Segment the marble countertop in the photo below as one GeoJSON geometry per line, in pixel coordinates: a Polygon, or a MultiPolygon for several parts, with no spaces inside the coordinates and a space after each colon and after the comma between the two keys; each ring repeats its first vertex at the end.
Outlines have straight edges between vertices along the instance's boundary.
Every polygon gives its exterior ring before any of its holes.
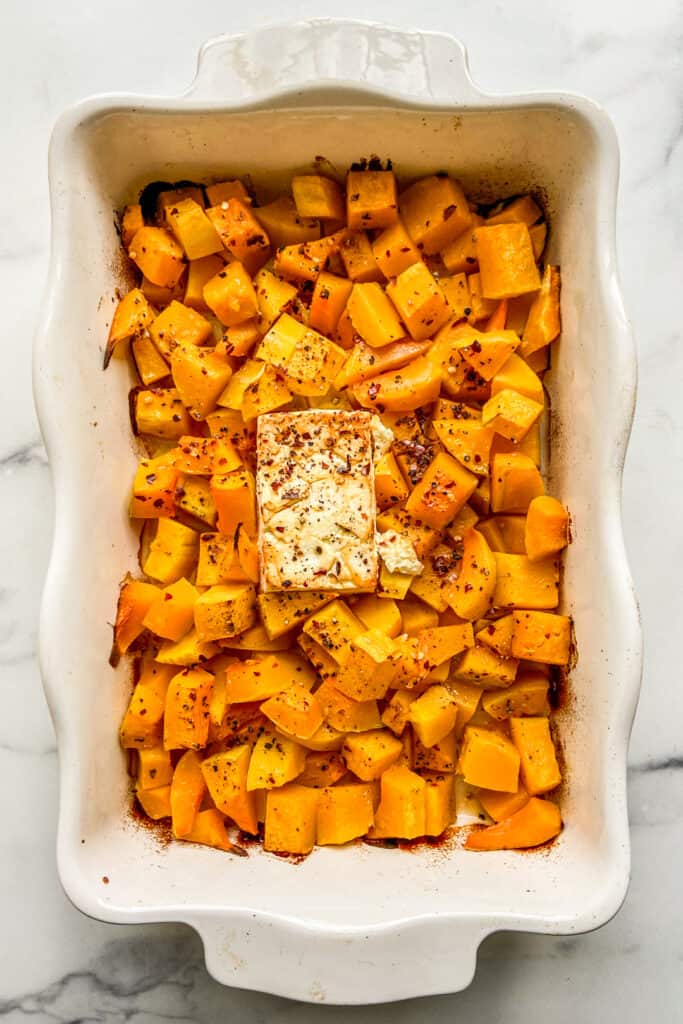
{"type": "Polygon", "coordinates": [[[623,155],[618,237],[626,306],[633,321],[640,355],[640,395],[623,490],[626,536],[647,632],[644,687],[631,745],[629,782],[634,878],[625,905],[614,920],[598,932],[578,938],[494,935],[481,946],[477,978],[464,994],[376,1008],[320,1008],[223,988],[206,976],[199,939],[186,927],[115,927],[86,919],[68,903],[58,884],[55,861],[57,757],[36,663],[38,603],[50,546],[52,501],[49,472],[32,406],[29,355],[46,271],[49,241],[46,153],[51,124],[65,106],[90,93],[113,90],[178,94],[192,78],[198,45],[214,34],[283,18],[341,14],[411,26],[417,14],[406,2],[349,0],[342,10],[327,0],[283,6],[268,0],[251,9],[210,0],[190,6],[174,0],[97,1],[4,0],[0,69],[3,105],[0,261],[5,371],[1,375],[0,666],[4,713],[0,717],[0,903],[0,1016],[5,1022],[128,1021],[215,1021],[224,1015],[241,1022],[342,1020],[409,1021],[422,1014],[434,1021],[476,1011],[484,1021],[526,1022],[533,1010],[552,1012],[553,1022],[681,1020],[683,992],[680,850],[683,846],[683,690],[678,679],[681,615],[677,601],[683,545],[672,527],[683,510],[683,406],[679,397],[683,368],[683,336],[677,306],[683,274],[681,183],[683,179],[683,18],[678,1],[587,0],[541,5],[535,0],[429,5],[419,11],[420,27],[450,31],[468,46],[473,77],[487,91],[564,88],[589,94],[605,106],[617,125],[623,155]]]}

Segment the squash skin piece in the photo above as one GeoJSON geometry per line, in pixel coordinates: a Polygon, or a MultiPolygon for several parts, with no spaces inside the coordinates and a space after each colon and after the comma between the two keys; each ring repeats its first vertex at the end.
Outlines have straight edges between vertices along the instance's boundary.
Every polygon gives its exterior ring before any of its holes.
{"type": "Polygon", "coordinates": [[[311,852],[316,841],[317,810],[320,794],[319,790],[296,784],[290,784],[277,789],[270,789],[267,795],[264,840],[264,849],[274,852],[298,855],[305,855],[311,852]]]}
{"type": "Polygon", "coordinates": [[[476,231],[477,254],[482,285],[482,294],[486,299],[503,299],[538,290],[541,284],[527,224],[518,222],[512,223],[479,226],[476,231]]]}
{"type": "Polygon", "coordinates": [[[468,784],[498,791],[513,793],[518,789],[520,762],[520,755],[514,744],[505,736],[498,732],[476,726],[469,725],[465,728],[463,743],[460,755],[458,768],[468,784]]]}
{"type": "Polygon", "coordinates": [[[545,664],[564,665],[569,664],[571,649],[571,619],[563,615],[525,609],[513,612],[513,626],[511,648],[515,657],[520,657],[526,660],[545,664]]]}
{"type": "Polygon", "coordinates": [[[560,269],[548,264],[544,271],[541,287],[532,304],[524,329],[519,355],[526,359],[554,341],[559,335],[561,330],[560,307],[560,269]]]}
{"type": "Polygon", "coordinates": [[[259,736],[252,751],[247,776],[247,790],[270,789],[281,787],[301,774],[305,765],[305,748],[299,744],[266,728],[259,736]]]}
{"type": "Polygon", "coordinates": [[[491,606],[496,588],[497,568],[494,555],[482,533],[473,528],[464,533],[462,560],[459,573],[450,590],[449,605],[461,619],[475,620],[483,617],[491,606]]]}
{"type": "Polygon", "coordinates": [[[532,798],[519,810],[506,819],[495,825],[473,831],[468,835],[465,844],[465,849],[482,850],[526,849],[541,845],[558,835],[563,827],[559,807],[547,800],[532,798]]]}
{"type": "Polygon", "coordinates": [[[143,581],[129,580],[121,588],[117,608],[116,620],[114,628],[114,642],[119,653],[125,654],[131,645],[144,630],[144,619],[151,605],[158,597],[160,592],[157,586],[143,581]]]}
{"type": "Polygon", "coordinates": [[[410,236],[420,250],[428,254],[434,254],[444,249],[467,229],[472,224],[472,216],[465,196],[459,183],[448,177],[434,175],[418,180],[401,194],[399,202],[400,213],[410,236]]]}
{"type": "Polygon", "coordinates": [[[426,835],[426,781],[404,765],[394,765],[383,773],[380,784],[381,792],[380,802],[375,815],[375,824],[371,834],[376,838],[393,838],[414,839],[426,835]]]}
{"type": "Polygon", "coordinates": [[[379,729],[357,734],[347,735],[343,745],[342,752],[347,768],[363,781],[371,781],[380,777],[384,771],[392,765],[401,756],[403,749],[401,742],[386,729],[379,729]]]}
{"type": "Polygon", "coordinates": [[[249,744],[243,744],[205,759],[201,764],[201,769],[207,789],[218,810],[232,819],[239,828],[254,836],[258,831],[258,822],[255,795],[247,790],[247,776],[251,750],[249,744]]]}
{"type": "Polygon", "coordinates": [[[545,487],[540,472],[532,460],[527,456],[516,453],[506,454],[494,454],[492,462],[491,477],[491,512],[496,513],[500,512],[513,513],[526,513],[532,500],[545,493],[545,487]]]}
{"type": "Polygon", "coordinates": [[[168,750],[184,748],[198,750],[205,746],[208,739],[209,717],[209,705],[214,678],[212,674],[198,667],[184,669],[171,679],[166,695],[164,718],[164,748],[168,750]]]}
{"type": "Polygon", "coordinates": [[[544,495],[534,498],[529,505],[525,527],[525,549],[527,555],[533,562],[565,549],[569,542],[569,517],[567,511],[561,503],[552,497],[544,495]]]}
{"type": "Polygon", "coordinates": [[[136,233],[129,244],[128,255],[150,281],[159,286],[173,288],[178,282],[185,268],[183,249],[168,231],[160,227],[142,226],[136,233]]]}
{"type": "Polygon", "coordinates": [[[321,791],[317,807],[317,844],[322,845],[341,845],[366,834],[372,826],[374,821],[373,790],[369,784],[351,784],[326,787],[321,791]]]}
{"type": "Polygon", "coordinates": [[[192,830],[200,806],[206,789],[204,778],[202,773],[200,759],[194,750],[187,750],[179,760],[174,772],[171,784],[170,800],[171,808],[173,833],[176,838],[187,837],[192,830]]]}

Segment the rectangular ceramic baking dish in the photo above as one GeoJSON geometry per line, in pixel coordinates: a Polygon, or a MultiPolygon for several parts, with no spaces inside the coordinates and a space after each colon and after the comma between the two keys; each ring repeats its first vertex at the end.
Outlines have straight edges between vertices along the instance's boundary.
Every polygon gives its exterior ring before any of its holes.
{"type": "Polygon", "coordinates": [[[624,898],[630,870],[625,778],[627,744],[640,681],[641,634],[620,523],[621,472],[635,400],[635,350],[621,303],[615,259],[615,208],[619,156],[613,125],[596,104],[574,95],[487,96],[473,86],[462,46],[451,38],[351,22],[315,21],[213,40],[202,49],[196,80],[187,94],[175,99],[116,95],[87,100],[63,114],[49,150],[53,223],[52,260],[43,323],[35,347],[35,395],[54,478],[57,526],[42,606],[41,666],[60,751],[59,873],[68,896],[85,913],[110,922],[184,921],[196,928],[204,942],[208,970],[221,982],[302,999],[342,1003],[368,1003],[463,989],[474,974],[478,944],[499,929],[567,934],[590,930],[610,919],[624,898]],[[117,584],[126,570],[135,571],[137,541],[127,518],[126,489],[136,459],[125,411],[130,372],[121,360],[102,373],[102,355],[118,287],[127,284],[113,214],[149,180],[250,175],[271,194],[320,155],[340,167],[372,153],[391,158],[402,179],[443,168],[461,179],[470,195],[485,200],[535,189],[542,193],[551,219],[548,258],[563,267],[563,332],[548,379],[552,410],[551,490],[571,509],[574,539],[566,560],[565,610],[574,617],[579,657],[559,727],[568,769],[562,804],[566,829],[552,847],[542,852],[475,854],[459,849],[388,850],[363,846],[318,849],[300,865],[257,851],[244,860],[190,844],[163,845],[130,818],[128,784],[116,729],[129,694],[128,668],[107,665],[117,584]]]}

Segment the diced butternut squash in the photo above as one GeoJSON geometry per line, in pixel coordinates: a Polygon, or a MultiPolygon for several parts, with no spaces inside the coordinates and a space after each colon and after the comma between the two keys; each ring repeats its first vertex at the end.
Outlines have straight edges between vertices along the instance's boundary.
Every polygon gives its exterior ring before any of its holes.
{"type": "Polygon", "coordinates": [[[171,817],[171,805],[170,801],[171,785],[166,785],[151,789],[136,789],[136,797],[145,814],[154,821],[159,820],[167,817],[171,817]]]}
{"type": "Polygon", "coordinates": [[[534,299],[524,328],[520,355],[526,359],[552,342],[559,336],[561,328],[560,313],[560,273],[559,268],[547,265],[544,271],[541,287],[534,299]]]}
{"type": "Polygon", "coordinates": [[[174,300],[154,319],[150,326],[150,334],[154,343],[165,359],[169,360],[174,348],[179,345],[191,346],[202,345],[211,337],[211,325],[209,321],[194,309],[174,300]]]}
{"type": "Polygon", "coordinates": [[[162,731],[162,720],[164,715],[166,695],[170,680],[175,674],[174,670],[153,662],[144,664],[142,673],[135,687],[121,725],[119,735],[121,746],[125,749],[150,749],[158,747],[161,743],[162,731]]]}
{"type": "Polygon", "coordinates": [[[401,742],[386,729],[377,729],[362,733],[347,735],[343,745],[342,752],[347,768],[363,781],[370,781],[379,777],[401,756],[403,749],[401,742]]]}
{"type": "Polygon", "coordinates": [[[168,364],[149,337],[144,336],[134,338],[131,343],[131,352],[138,375],[143,385],[150,386],[166,378],[170,372],[168,364]]]}
{"type": "Polygon", "coordinates": [[[242,469],[231,473],[215,475],[211,478],[211,491],[218,513],[218,525],[220,532],[234,536],[240,524],[251,537],[256,535],[256,492],[254,475],[247,469],[242,469]]]}
{"type": "Polygon", "coordinates": [[[513,614],[509,614],[497,619],[486,622],[476,633],[477,642],[490,648],[502,657],[512,657],[513,614]]]}
{"type": "Polygon", "coordinates": [[[501,391],[510,389],[524,395],[542,405],[544,404],[544,396],[543,385],[539,377],[517,353],[513,353],[494,376],[491,381],[491,396],[501,391]]]}
{"type": "Polygon", "coordinates": [[[436,280],[424,263],[418,262],[408,267],[386,286],[386,294],[390,299],[412,338],[419,341],[434,336],[440,327],[450,319],[451,313],[448,303],[436,280]]]}
{"type": "Polygon", "coordinates": [[[326,678],[316,691],[315,695],[323,712],[325,721],[336,730],[346,733],[358,733],[380,728],[382,723],[376,699],[355,700],[345,694],[335,686],[336,676],[326,678]]]}
{"type": "Polygon", "coordinates": [[[203,293],[205,303],[223,324],[230,326],[241,324],[255,316],[259,311],[256,291],[250,277],[242,263],[236,260],[227,265],[205,283],[203,293]]]}
{"type": "Polygon", "coordinates": [[[459,736],[464,730],[465,725],[473,718],[480,706],[483,691],[482,687],[452,677],[447,683],[448,689],[453,696],[459,708],[458,721],[456,726],[455,735],[459,736]]]}
{"type": "Polygon", "coordinates": [[[144,221],[141,204],[131,204],[124,208],[121,218],[121,240],[124,247],[127,248],[138,230],[144,226],[144,221]]]}
{"type": "Polygon", "coordinates": [[[218,648],[215,644],[201,641],[194,627],[178,641],[164,641],[157,655],[157,660],[164,665],[179,666],[190,666],[206,661],[218,653],[218,648]]]}
{"type": "Polygon", "coordinates": [[[382,274],[375,259],[370,241],[365,231],[350,231],[345,236],[340,245],[339,252],[344,268],[349,279],[354,282],[382,281],[382,274]]]}
{"type": "Polygon", "coordinates": [[[166,222],[176,239],[181,245],[188,260],[195,260],[223,251],[223,244],[216,231],[201,205],[191,198],[184,198],[166,208],[166,222]]]}
{"type": "Polygon", "coordinates": [[[199,348],[195,346],[177,345],[171,353],[171,371],[174,383],[182,400],[195,420],[202,420],[215,408],[218,399],[232,375],[232,369],[226,357],[214,350],[199,348]]]}
{"type": "Polygon", "coordinates": [[[147,278],[155,284],[165,287],[173,287],[179,280],[185,268],[182,248],[168,231],[160,227],[143,226],[134,234],[127,253],[147,278]]]}
{"type": "Polygon", "coordinates": [[[172,678],[168,686],[166,697],[164,719],[164,748],[169,749],[189,748],[197,751],[206,745],[208,737],[209,716],[208,711],[214,676],[200,667],[184,669],[172,678]]]}
{"type": "Polygon", "coordinates": [[[291,658],[286,658],[277,653],[232,663],[226,670],[226,696],[228,703],[233,704],[265,700],[278,694],[297,682],[302,683],[306,678],[303,664],[291,658]]]}
{"type": "Polygon", "coordinates": [[[354,283],[347,307],[354,329],[367,344],[374,348],[380,348],[404,337],[405,332],[392,304],[379,283],[354,283]]]}
{"type": "Polygon", "coordinates": [[[476,645],[464,652],[452,674],[455,679],[476,684],[485,688],[492,688],[507,687],[514,681],[518,665],[518,661],[513,658],[503,658],[490,648],[480,645],[476,645]]]}
{"type": "Polygon", "coordinates": [[[526,224],[517,222],[478,227],[476,232],[477,255],[482,285],[482,294],[489,299],[499,299],[512,297],[539,289],[541,282],[536,263],[528,227],[526,224]]]}
{"type": "Polygon", "coordinates": [[[244,856],[245,852],[241,847],[233,845],[230,841],[225,828],[225,821],[220,811],[215,808],[211,808],[197,812],[191,832],[182,837],[185,841],[192,842],[229,852],[237,853],[244,856]]]}
{"type": "Polygon", "coordinates": [[[509,818],[524,806],[531,799],[521,783],[516,793],[509,793],[497,792],[493,790],[479,789],[477,796],[486,813],[496,822],[509,818]]]}
{"type": "Polygon", "coordinates": [[[459,760],[459,770],[469,784],[497,791],[515,793],[518,788],[520,761],[520,755],[515,745],[500,732],[469,725],[465,729],[462,747],[459,760]]]}
{"type": "Polygon", "coordinates": [[[511,717],[510,724],[512,740],[520,755],[521,773],[526,790],[532,797],[553,790],[561,781],[561,775],[547,717],[538,717],[511,717]]]}
{"type": "Polygon", "coordinates": [[[396,765],[383,772],[380,785],[381,793],[380,802],[375,815],[375,823],[372,834],[376,838],[393,838],[414,839],[426,834],[426,781],[404,765],[396,765]]]}
{"type": "Polygon", "coordinates": [[[174,388],[155,388],[147,390],[142,390],[135,394],[133,402],[133,420],[136,433],[171,440],[178,438],[191,429],[191,420],[178,391],[174,388]]]}
{"type": "Polygon", "coordinates": [[[320,789],[332,786],[346,774],[347,770],[342,758],[336,751],[310,752],[306,756],[304,771],[298,777],[298,784],[320,789]]]}
{"type": "Polygon", "coordinates": [[[458,706],[450,692],[442,685],[432,685],[426,691],[411,704],[408,713],[408,719],[424,747],[430,747],[441,740],[455,728],[458,711],[458,706]]]}
{"type": "Polygon", "coordinates": [[[392,638],[398,636],[402,631],[402,624],[401,611],[397,603],[391,600],[381,599],[371,594],[360,597],[353,606],[353,612],[368,630],[377,630],[392,638]]]}
{"type": "Polygon", "coordinates": [[[565,665],[569,664],[571,649],[571,619],[566,616],[540,611],[525,610],[514,611],[511,648],[514,656],[530,661],[548,664],[565,665]]]}
{"type": "Polygon", "coordinates": [[[503,720],[513,716],[532,715],[543,715],[549,712],[548,696],[549,680],[542,672],[531,670],[525,670],[514,684],[503,690],[495,691],[485,694],[482,700],[482,709],[493,718],[503,720]]]}
{"type": "Polygon", "coordinates": [[[323,710],[317,697],[309,692],[306,686],[295,682],[284,690],[265,701],[261,706],[262,713],[282,732],[295,739],[309,739],[323,723],[323,710]]]}
{"type": "Polygon", "coordinates": [[[454,625],[446,625],[422,629],[417,634],[418,646],[425,661],[430,666],[438,666],[449,660],[469,647],[474,646],[474,637],[471,624],[467,622],[454,625]]]}
{"type": "Polygon", "coordinates": [[[522,515],[497,515],[479,522],[477,527],[486,538],[492,550],[516,554],[525,554],[525,528],[526,518],[522,515]]]}
{"type": "Polygon", "coordinates": [[[513,331],[504,329],[483,333],[471,328],[467,328],[462,331],[458,340],[458,349],[475,371],[484,379],[489,381],[500,371],[510,357],[519,346],[519,336],[513,331]]]}
{"type": "Polygon", "coordinates": [[[381,720],[382,724],[386,726],[397,736],[401,736],[409,721],[408,717],[411,704],[416,699],[416,695],[406,690],[396,690],[382,713],[381,720]]]}
{"type": "Polygon", "coordinates": [[[348,656],[344,655],[343,664],[339,664],[334,685],[353,700],[370,700],[383,698],[391,684],[395,681],[397,674],[396,662],[400,652],[395,641],[377,629],[371,629],[356,635],[350,645],[348,656]]]}
{"type": "Polygon", "coordinates": [[[482,533],[472,528],[464,534],[462,560],[459,573],[451,588],[449,602],[456,614],[462,619],[475,620],[484,616],[490,607],[495,593],[497,571],[495,557],[482,533]]]}
{"type": "Polygon", "coordinates": [[[402,621],[402,631],[410,636],[416,636],[423,630],[431,629],[438,626],[439,621],[438,612],[420,600],[409,598],[401,602],[400,609],[402,621]]]}
{"type": "Polygon", "coordinates": [[[421,259],[420,253],[410,237],[402,220],[398,218],[393,224],[383,230],[372,242],[372,251],[378,266],[384,276],[388,279],[396,277],[404,270],[421,259]]]}
{"type": "Polygon", "coordinates": [[[542,495],[535,498],[530,502],[525,523],[525,548],[527,556],[534,562],[565,549],[569,541],[569,519],[567,511],[560,502],[549,496],[542,495]]]}
{"type": "Polygon", "coordinates": [[[204,778],[202,773],[200,760],[195,750],[187,750],[181,757],[176,766],[171,783],[170,798],[173,832],[176,838],[184,838],[191,832],[206,789],[204,778]]]}
{"type": "Polygon", "coordinates": [[[425,747],[415,734],[414,739],[413,762],[414,769],[421,772],[437,772],[453,776],[456,770],[458,745],[457,734],[460,727],[459,722],[457,728],[430,747],[425,747]]]}
{"type": "Polygon", "coordinates": [[[176,496],[176,488],[179,473],[174,466],[169,464],[165,456],[155,460],[142,460],[138,466],[134,479],[129,511],[132,518],[157,519],[163,517],[171,517],[175,514],[176,496]]]}
{"type": "Polygon", "coordinates": [[[444,249],[470,226],[472,219],[467,201],[460,185],[446,175],[433,175],[419,180],[402,193],[399,200],[400,212],[410,236],[418,248],[428,254],[436,253],[444,249]]]}
{"type": "Polygon", "coordinates": [[[454,778],[451,773],[425,773],[422,777],[426,784],[425,793],[425,836],[440,836],[455,820],[455,793],[454,778]]]}
{"type": "Polygon", "coordinates": [[[466,849],[479,850],[495,850],[532,848],[547,842],[561,832],[562,822],[559,807],[547,800],[532,798],[519,810],[506,819],[493,826],[471,832],[468,836],[465,845],[466,849]]]}
{"type": "Polygon", "coordinates": [[[198,556],[199,536],[196,531],[172,519],[160,518],[158,521],[157,530],[143,565],[143,570],[146,575],[164,584],[170,584],[184,576],[189,577],[193,570],[198,556]]]}
{"type": "Polygon", "coordinates": [[[244,265],[250,274],[255,273],[266,261],[270,253],[270,239],[248,205],[238,198],[230,198],[219,205],[209,208],[206,212],[224,245],[232,255],[244,265]]]}
{"type": "Polygon", "coordinates": [[[193,624],[193,615],[194,605],[199,595],[196,589],[187,579],[182,578],[161,591],[151,605],[143,622],[144,626],[157,635],[169,640],[178,640],[187,633],[193,624]]]}
{"type": "Polygon", "coordinates": [[[479,271],[476,242],[476,228],[484,223],[484,218],[472,212],[471,217],[471,225],[464,230],[441,250],[441,256],[444,263],[449,272],[454,275],[459,274],[471,275],[479,271]]]}
{"type": "Polygon", "coordinates": [[[305,218],[343,220],[345,211],[343,192],[337,182],[321,175],[296,175],[292,178],[291,187],[297,212],[300,217],[305,218]]]}
{"type": "Polygon", "coordinates": [[[346,191],[346,217],[349,228],[353,230],[364,230],[385,228],[395,223],[398,217],[398,208],[395,176],[392,171],[352,171],[347,174],[346,191]]]}
{"type": "Polygon", "coordinates": [[[266,231],[270,239],[271,244],[274,249],[290,245],[302,244],[320,238],[320,226],[317,219],[302,217],[298,214],[294,200],[291,196],[283,195],[268,204],[254,209],[253,214],[266,231]]]}
{"type": "Polygon", "coordinates": [[[119,596],[114,631],[114,639],[116,647],[120,654],[124,654],[144,630],[144,619],[150,607],[156,600],[159,595],[159,588],[154,585],[143,581],[130,580],[122,585],[119,596]]]}
{"type": "Polygon", "coordinates": [[[325,787],[320,794],[317,809],[317,843],[322,845],[347,843],[367,833],[374,823],[373,791],[371,786],[366,784],[347,784],[325,787]]]}
{"type": "Polygon", "coordinates": [[[336,331],[340,318],[346,307],[354,285],[349,280],[324,271],[317,278],[311,301],[309,320],[310,327],[325,334],[331,335],[336,331]]]}
{"type": "Polygon", "coordinates": [[[223,269],[225,262],[221,255],[210,255],[202,258],[189,261],[183,296],[183,304],[188,307],[201,312],[209,311],[204,297],[204,285],[223,269]]]}
{"type": "Polygon", "coordinates": [[[296,778],[303,770],[305,762],[305,749],[294,741],[269,730],[264,730],[259,736],[252,751],[247,775],[247,790],[270,789],[283,786],[288,782],[296,778]]]}
{"type": "Polygon", "coordinates": [[[128,292],[118,303],[111,324],[107,347],[107,354],[111,353],[116,345],[128,338],[134,338],[143,333],[150,325],[154,318],[154,312],[142,291],[136,288],[128,292]]]}
{"type": "Polygon", "coordinates": [[[480,476],[486,476],[489,471],[489,457],[494,434],[493,428],[483,424],[479,417],[467,419],[436,419],[432,421],[435,433],[449,454],[458,460],[469,471],[480,476]]]}
{"type": "Polygon", "coordinates": [[[491,508],[492,512],[526,513],[532,500],[545,492],[545,487],[537,465],[527,456],[516,453],[506,454],[500,453],[493,456],[491,474],[491,508]]]}
{"type": "Polygon", "coordinates": [[[485,404],[482,411],[482,422],[489,426],[499,434],[515,442],[520,442],[524,438],[543,412],[543,405],[511,389],[505,389],[493,395],[485,404]]]}
{"type": "Polygon", "coordinates": [[[198,597],[194,605],[194,620],[197,633],[201,641],[210,641],[238,635],[254,623],[256,615],[256,594],[254,586],[249,583],[231,583],[212,586],[198,597]]]}
{"type": "Polygon", "coordinates": [[[304,632],[323,646],[326,652],[341,666],[346,665],[354,656],[355,650],[353,645],[357,638],[366,631],[364,625],[353,613],[344,601],[337,599],[314,612],[306,621],[303,628],[304,632]]]}
{"type": "Polygon", "coordinates": [[[334,594],[330,592],[316,591],[306,592],[284,592],[264,593],[258,594],[258,604],[261,617],[268,635],[273,639],[283,636],[303,620],[314,614],[318,610],[333,600],[334,594]]]}
{"type": "Polygon", "coordinates": [[[537,610],[550,610],[556,608],[559,602],[559,562],[555,556],[534,562],[530,561],[526,556],[496,552],[494,555],[497,568],[496,587],[493,599],[494,606],[500,608],[517,608],[537,610]]]}
{"type": "Polygon", "coordinates": [[[441,451],[433,460],[419,483],[415,486],[408,499],[405,506],[407,512],[431,526],[438,529],[445,527],[457,514],[477,487],[477,477],[449,455],[441,451]]]}
{"type": "Polygon", "coordinates": [[[201,771],[208,791],[218,810],[232,819],[239,828],[250,834],[257,834],[258,824],[256,802],[254,793],[247,790],[247,777],[251,754],[250,744],[243,744],[205,759],[201,764],[201,771]]]}
{"type": "Polygon", "coordinates": [[[319,790],[296,784],[292,784],[276,789],[270,789],[267,795],[264,842],[264,848],[272,852],[302,855],[309,854],[316,842],[317,811],[319,800],[319,790]]]}

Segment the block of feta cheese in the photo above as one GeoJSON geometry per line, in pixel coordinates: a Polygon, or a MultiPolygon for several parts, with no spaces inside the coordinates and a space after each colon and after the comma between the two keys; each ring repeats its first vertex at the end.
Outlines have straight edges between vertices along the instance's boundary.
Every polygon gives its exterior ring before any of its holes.
{"type": "Polygon", "coordinates": [[[304,590],[360,592],[374,590],[377,581],[378,558],[375,534],[375,502],[373,460],[373,415],[365,411],[328,411],[312,410],[265,414],[259,417],[257,437],[257,487],[261,581],[262,591],[304,590]]]}

